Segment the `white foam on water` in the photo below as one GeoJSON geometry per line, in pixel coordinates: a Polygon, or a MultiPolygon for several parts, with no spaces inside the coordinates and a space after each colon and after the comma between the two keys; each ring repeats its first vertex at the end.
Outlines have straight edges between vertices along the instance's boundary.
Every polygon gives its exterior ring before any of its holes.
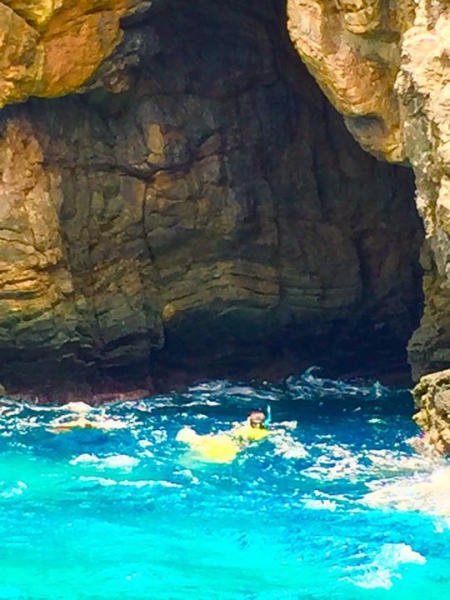
{"type": "Polygon", "coordinates": [[[80,401],[73,401],[75,402],[70,402],[66,404],[62,405],[61,409],[65,410],[79,414],[85,414],[91,411],[93,408],[92,406],[84,402],[80,401]]]}
{"type": "MultiPolygon", "coordinates": [[[[152,404],[151,408],[146,412],[151,412],[157,410],[155,409],[173,407],[177,408],[178,406],[173,400],[171,397],[164,398],[158,397],[154,397],[156,399],[152,400],[152,404]]],[[[144,408],[140,408],[141,411],[144,411],[144,408]]]]}
{"type": "Polygon", "coordinates": [[[434,522],[434,531],[437,533],[443,533],[450,529],[450,517],[446,518],[437,518],[434,522]]]}
{"type": "Polygon", "coordinates": [[[70,461],[70,465],[85,464],[96,463],[100,460],[97,456],[89,454],[81,454],[75,458],[70,461]]]}
{"type": "Polygon", "coordinates": [[[136,466],[140,463],[140,460],[134,457],[127,455],[121,454],[119,455],[114,455],[107,457],[102,460],[102,465],[106,468],[111,468],[130,469],[136,466]]]}
{"type": "Polygon", "coordinates": [[[96,483],[102,486],[114,486],[118,484],[117,480],[107,478],[92,476],[81,476],[77,479],[82,482],[89,482],[96,483]]]}
{"type": "Polygon", "coordinates": [[[316,456],[315,463],[302,471],[302,475],[323,482],[346,480],[353,483],[360,481],[365,483],[373,492],[392,484],[394,493],[398,482],[399,487],[404,487],[403,477],[410,481],[411,477],[419,476],[419,480],[429,475],[430,471],[445,463],[440,459],[432,458],[418,454],[411,455],[408,451],[382,449],[362,450],[355,451],[351,446],[344,444],[335,444],[319,441],[307,448],[311,456],[316,456]]]}
{"type": "Polygon", "coordinates": [[[293,439],[292,437],[285,433],[271,435],[270,439],[274,444],[275,448],[273,453],[287,459],[302,459],[307,457],[308,453],[304,445],[300,442],[293,439]]]}
{"type": "Polygon", "coordinates": [[[373,491],[364,496],[362,503],[373,508],[388,508],[403,511],[418,511],[435,516],[450,517],[450,467],[441,467],[433,471],[418,473],[405,477],[397,478],[393,481],[376,482],[368,485],[373,491]]]}
{"type": "Polygon", "coordinates": [[[121,469],[130,470],[139,464],[140,460],[134,457],[125,454],[113,455],[101,458],[90,454],[82,454],[71,460],[69,464],[76,465],[82,464],[95,466],[96,468],[103,469],[121,469]]]}
{"type": "Polygon", "coordinates": [[[218,392],[223,390],[227,385],[227,381],[215,380],[210,380],[212,381],[202,382],[188,387],[189,392],[218,392]]]}
{"type": "Polygon", "coordinates": [[[180,475],[186,477],[191,483],[195,484],[199,484],[200,482],[199,478],[195,475],[194,474],[190,469],[187,468],[182,470],[174,472],[176,475],[180,475]]]}
{"type": "Polygon", "coordinates": [[[137,442],[138,444],[141,448],[148,449],[149,447],[153,447],[153,442],[150,441],[146,439],[142,439],[144,440],[140,440],[137,442]]]}
{"type": "Polygon", "coordinates": [[[323,451],[322,455],[318,457],[316,464],[302,471],[303,475],[322,481],[330,481],[342,479],[346,479],[350,481],[355,481],[360,477],[367,474],[367,467],[360,463],[361,456],[353,453],[351,449],[337,444],[332,445],[322,444],[315,444],[314,450],[318,449],[323,451]]]}
{"type": "Polygon", "coordinates": [[[334,512],[336,511],[338,507],[337,503],[331,500],[308,499],[303,503],[303,507],[307,509],[318,510],[325,510],[329,511],[334,512]]]}
{"type": "Polygon", "coordinates": [[[220,403],[216,401],[205,399],[207,400],[194,401],[182,404],[183,408],[187,408],[199,406],[220,406],[220,403]]]}
{"type": "Polygon", "coordinates": [[[151,432],[151,436],[157,444],[161,444],[167,440],[168,436],[167,432],[164,430],[154,430],[151,432]]]}
{"type": "Polygon", "coordinates": [[[95,483],[101,486],[107,487],[116,486],[130,487],[140,489],[140,488],[158,486],[169,488],[179,488],[184,487],[180,484],[165,480],[116,480],[111,478],[107,478],[95,476],[81,476],[77,479],[82,482],[88,482],[95,483]]]}
{"type": "Polygon", "coordinates": [[[141,401],[136,404],[137,403],[130,403],[130,408],[132,408],[141,412],[147,413],[151,413],[155,411],[155,407],[148,404],[149,403],[145,401],[141,401]]]}
{"type": "MultiPolygon", "coordinates": [[[[28,487],[26,483],[18,480],[15,484],[7,488],[4,491],[0,492],[0,496],[7,499],[15,497],[20,496],[24,493],[27,488],[28,487]]],[[[1,484],[3,482],[0,482],[0,486],[1,484]]]]}
{"type": "Polygon", "coordinates": [[[255,395],[255,390],[253,387],[242,385],[233,385],[229,387],[226,390],[228,394],[233,395],[240,395],[249,396],[253,398],[256,394],[255,395]]]}
{"type": "Polygon", "coordinates": [[[275,424],[287,429],[294,430],[296,429],[298,425],[298,421],[296,420],[293,420],[289,421],[283,421],[279,423],[275,424]]]}
{"type": "Polygon", "coordinates": [[[182,484],[180,484],[165,480],[140,480],[134,481],[125,480],[118,482],[118,485],[130,487],[140,488],[150,486],[159,486],[169,488],[183,488],[182,484]]]}
{"type": "Polygon", "coordinates": [[[337,510],[345,508],[346,512],[351,503],[345,495],[325,492],[315,489],[312,495],[305,495],[301,497],[300,502],[297,502],[296,505],[311,510],[326,510],[334,513],[337,510]]]}
{"type": "Polygon", "coordinates": [[[404,453],[396,453],[389,450],[372,450],[366,453],[366,457],[372,462],[372,470],[376,470],[386,472],[398,472],[424,470],[429,470],[430,466],[430,462],[428,458],[420,455],[412,455],[404,453]]]}
{"type": "Polygon", "coordinates": [[[154,443],[149,440],[143,439],[145,440],[138,440],[137,445],[143,450],[139,453],[142,458],[154,458],[155,454],[154,454],[153,450],[150,449],[154,447],[154,443]]]}
{"type": "Polygon", "coordinates": [[[400,572],[402,564],[414,564],[423,565],[427,562],[426,558],[407,544],[400,543],[398,544],[384,544],[373,558],[372,562],[355,566],[348,567],[344,570],[353,574],[340,578],[341,581],[345,581],[362,588],[371,589],[382,588],[388,590],[394,585],[394,580],[403,578],[400,572]]]}

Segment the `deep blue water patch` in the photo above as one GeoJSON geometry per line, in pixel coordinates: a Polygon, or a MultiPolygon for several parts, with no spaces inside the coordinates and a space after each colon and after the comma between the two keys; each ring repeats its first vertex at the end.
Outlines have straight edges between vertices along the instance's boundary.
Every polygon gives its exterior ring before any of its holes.
{"type": "Polygon", "coordinates": [[[0,599],[17,600],[104,600],[125,599],[276,600],[443,599],[450,588],[450,515],[443,500],[442,484],[450,479],[447,463],[417,456],[406,441],[418,433],[411,419],[413,408],[410,393],[359,382],[325,381],[313,370],[280,384],[238,384],[215,380],[191,387],[186,393],[161,395],[144,401],[119,403],[92,410],[89,418],[100,417],[125,427],[109,431],[79,430],[56,435],[49,430],[52,423],[70,413],[62,407],[41,407],[0,400],[0,599]],[[188,425],[203,434],[228,430],[252,409],[271,405],[275,432],[268,440],[248,445],[230,465],[202,461],[175,438],[178,431],[188,425]]]}

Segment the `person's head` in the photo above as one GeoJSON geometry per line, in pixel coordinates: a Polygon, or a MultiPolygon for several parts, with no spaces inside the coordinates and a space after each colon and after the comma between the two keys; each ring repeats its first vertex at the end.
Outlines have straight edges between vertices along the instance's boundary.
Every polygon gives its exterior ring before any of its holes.
{"type": "Polygon", "coordinates": [[[266,419],[266,416],[262,410],[253,410],[249,415],[248,420],[251,427],[258,428],[263,428],[265,427],[264,423],[266,419]]]}

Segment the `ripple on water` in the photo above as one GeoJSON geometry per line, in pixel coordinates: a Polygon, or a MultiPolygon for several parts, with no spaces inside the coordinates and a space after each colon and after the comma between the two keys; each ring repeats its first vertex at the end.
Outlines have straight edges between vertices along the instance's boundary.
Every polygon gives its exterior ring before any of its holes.
{"type": "Polygon", "coordinates": [[[401,543],[397,544],[383,544],[374,554],[372,561],[368,556],[363,563],[355,566],[349,566],[344,569],[349,574],[341,579],[361,588],[371,589],[382,588],[388,590],[393,586],[395,579],[401,579],[401,573],[402,565],[409,564],[413,564],[422,565],[426,563],[426,558],[419,553],[415,551],[408,544],[401,543]]]}
{"type": "Polygon", "coordinates": [[[408,393],[389,390],[378,384],[334,381],[320,378],[315,370],[277,385],[211,381],[192,386],[183,394],[167,394],[136,402],[115,403],[105,407],[39,407],[2,400],[0,406],[0,532],[2,559],[0,566],[0,598],[46,600],[67,599],[108,600],[122,596],[131,600],[205,598],[217,600],[373,600],[393,597],[397,600],[432,600],[446,596],[450,583],[445,567],[450,559],[450,468],[445,461],[436,462],[414,453],[406,441],[417,432],[410,418],[413,404],[408,393]],[[233,460],[225,464],[206,463],[186,454],[186,446],[175,439],[182,428],[191,428],[201,435],[228,431],[236,421],[244,419],[251,408],[264,407],[271,404],[274,433],[268,440],[242,447],[233,460]],[[80,414],[120,425],[107,431],[77,430],[62,434],[51,433],[51,424],[80,414]]]}
{"type": "Polygon", "coordinates": [[[434,470],[428,464],[428,470],[424,471],[424,465],[421,465],[423,471],[396,478],[392,480],[372,481],[368,485],[373,491],[364,496],[362,501],[368,506],[374,508],[386,508],[398,511],[419,511],[430,515],[446,517],[450,518],[450,466],[441,466],[434,470]]]}
{"type": "Polygon", "coordinates": [[[119,469],[129,471],[138,465],[140,461],[138,458],[123,454],[106,456],[102,458],[91,454],[81,454],[70,461],[70,464],[75,465],[92,465],[96,468],[101,469],[119,469]]]}

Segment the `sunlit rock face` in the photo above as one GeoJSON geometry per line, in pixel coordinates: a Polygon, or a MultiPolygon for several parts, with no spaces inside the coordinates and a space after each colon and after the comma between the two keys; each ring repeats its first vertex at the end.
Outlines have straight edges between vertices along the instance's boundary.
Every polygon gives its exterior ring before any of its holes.
{"type": "Polygon", "coordinates": [[[297,50],[327,96],[344,117],[348,128],[364,148],[376,155],[394,162],[407,162],[413,166],[417,188],[417,206],[425,224],[426,240],[423,254],[425,309],[420,328],[415,333],[409,345],[409,354],[414,376],[450,366],[450,282],[449,278],[450,136],[450,11],[448,2],[442,0],[298,0],[288,0],[289,32],[297,50]]]}
{"type": "Polygon", "coordinates": [[[0,0],[0,107],[13,102],[22,101],[31,96],[49,97],[63,95],[77,90],[96,70],[104,58],[110,54],[123,37],[119,19],[138,10],[139,6],[151,4],[140,0],[0,0]]]}
{"type": "Polygon", "coordinates": [[[399,98],[394,88],[400,65],[400,37],[410,23],[410,10],[413,5],[413,0],[391,3],[387,0],[287,0],[289,32],[296,48],[307,66],[333,104],[345,117],[347,126],[363,147],[377,156],[397,163],[407,159],[404,146],[403,123],[400,113],[399,98]]]}
{"type": "MultiPolygon", "coordinates": [[[[292,355],[299,364],[326,360],[343,369],[400,357],[417,322],[421,301],[418,255],[422,239],[421,225],[414,208],[412,171],[375,160],[359,148],[300,62],[287,37],[283,2],[240,1],[187,3],[165,0],[122,20],[122,43],[80,88],[80,94],[52,100],[33,99],[24,104],[5,108],[0,114],[0,380],[10,389],[62,384],[70,391],[73,383],[130,379],[146,386],[150,377],[175,369],[202,375],[228,375],[292,355]]],[[[66,77],[76,69],[69,60],[66,77]]],[[[18,16],[20,3],[10,3],[18,16]]]]}
{"type": "Polygon", "coordinates": [[[432,446],[440,453],[450,455],[450,370],[445,370],[438,373],[435,373],[422,377],[420,381],[415,388],[413,393],[418,411],[414,418],[417,423],[423,430],[423,442],[432,446]]]}

